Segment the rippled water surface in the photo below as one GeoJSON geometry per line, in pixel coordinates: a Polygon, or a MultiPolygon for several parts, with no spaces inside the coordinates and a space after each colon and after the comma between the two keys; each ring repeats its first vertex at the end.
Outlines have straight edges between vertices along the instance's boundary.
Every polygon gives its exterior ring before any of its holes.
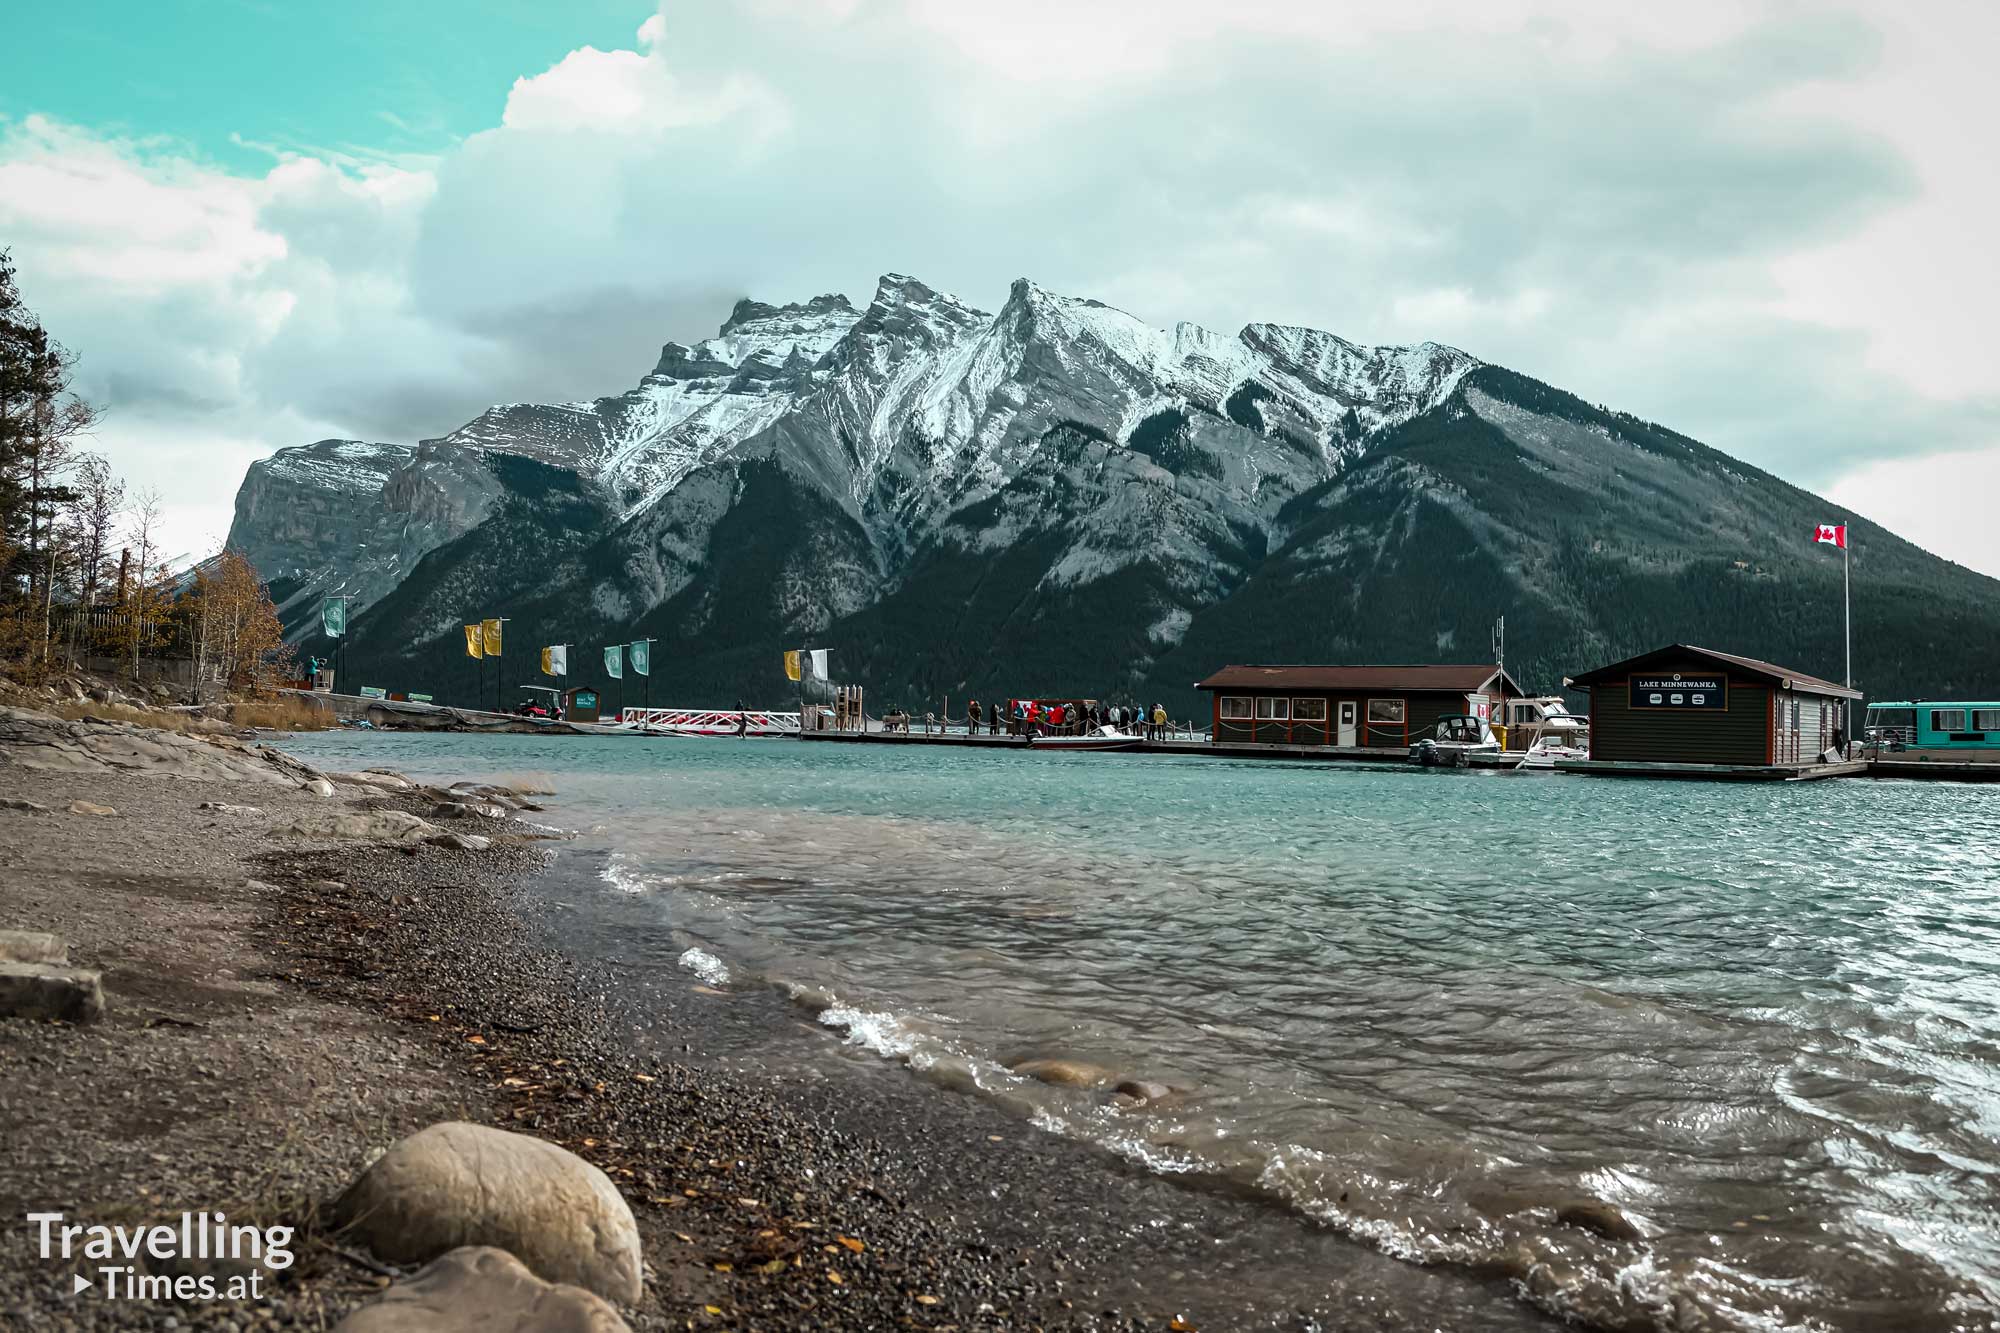
{"type": "Polygon", "coordinates": [[[1747,786],[1192,759],[727,741],[329,735],[292,743],[306,757],[456,776],[548,774],[565,824],[605,824],[604,895],[659,929],[634,947],[732,985],[783,986],[840,1039],[1160,1170],[1220,1178],[1398,1256],[1511,1276],[1538,1305],[1610,1327],[1991,1328],[2000,1294],[2000,787],[1855,781],[1747,786]],[[1584,1200],[1611,1204],[1646,1235],[1633,1245],[1558,1220],[1584,1200]],[[1073,1060],[1090,1086],[1052,1085],[1011,1072],[1027,1059],[1073,1060]],[[1157,1084],[1145,1106],[1110,1091],[1124,1079],[1157,1084]]]}

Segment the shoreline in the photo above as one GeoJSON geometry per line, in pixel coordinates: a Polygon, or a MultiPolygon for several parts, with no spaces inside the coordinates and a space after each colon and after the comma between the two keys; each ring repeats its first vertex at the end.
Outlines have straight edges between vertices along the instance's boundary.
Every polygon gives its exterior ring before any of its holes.
{"type": "MultiPolygon", "coordinates": [[[[169,1315],[202,1327],[327,1326],[386,1286],[391,1272],[312,1230],[314,1213],[377,1148],[441,1118],[473,1119],[556,1141],[606,1170],[631,1204],[645,1243],[648,1283],[632,1327],[883,1328],[1303,1328],[1548,1327],[1501,1283],[1404,1265],[1251,1201],[1193,1188],[1124,1166],[1101,1150],[1037,1131],[984,1102],[919,1083],[898,1067],[830,1068],[813,1078],[748,1074],[726,1063],[752,1028],[774,1041],[789,1008],[779,997],[705,986],[695,976],[640,978],[560,949],[563,894],[585,892],[560,852],[511,823],[491,849],[308,847],[269,834],[305,810],[429,810],[432,802],[342,787],[331,800],[291,788],[0,768],[0,796],[97,800],[120,809],[116,821],[0,812],[26,872],[0,890],[4,924],[65,932],[79,961],[104,968],[109,1016],[94,1030],[0,1023],[0,1074],[23,1091],[0,1095],[0,1131],[29,1149],[0,1164],[0,1196],[13,1205],[171,1214],[229,1200],[301,1223],[306,1255],[266,1308],[193,1308],[73,1299],[12,1229],[0,1254],[0,1313],[88,1328],[159,1327],[169,1315]],[[89,1126],[87,1105],[136,1101],[146,1112],[89,1126]],[[201,801],[260,805],[263,821],[200,812],[201,801]]],[[[791,1011],[802,1040],[839,1040],[791,1011]]]]}

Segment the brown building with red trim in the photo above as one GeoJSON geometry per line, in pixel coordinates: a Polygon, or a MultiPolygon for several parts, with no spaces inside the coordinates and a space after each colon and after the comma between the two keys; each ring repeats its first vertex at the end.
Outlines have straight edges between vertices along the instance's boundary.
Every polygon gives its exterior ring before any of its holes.
{"type": "Polygon", "coordinates": [[[1809,764],[1834,745],[1848,702],[1862,697],[1856,690],[1767,662],[1676,643],[1572,678],[1565,684],[1590,692],[1591,762],[1757,766],[1809,764]]]}
{"type": "Polygon", "coordinates": [[[1219,741],[1402,749],[1431,734],[1441,716],[1471,713],[1496,717],[1501,701],[1523,693],[1497,664],[1473,665],[1299,666],[1230,665],[1195,686],[1212,694],[1212,740],[1219,741]]]}

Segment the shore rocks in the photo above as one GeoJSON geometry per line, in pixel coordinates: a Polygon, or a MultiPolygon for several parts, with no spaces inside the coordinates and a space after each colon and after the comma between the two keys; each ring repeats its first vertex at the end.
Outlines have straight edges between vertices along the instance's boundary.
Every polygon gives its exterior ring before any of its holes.
{"type": "Polygon", "coordinates": [[[76,773],[125,772],[218,781],[296,782],[303,765],[276,752],[245,747],[225,737],[206,738],[97,719],[70,721],[32,710],[0,707],[0,767],[76,773]]]}
{"type": "Polygon", "coordinates": [[[336,1327],[335,1333],[504,1333],[627,1333],[629,1326],[608,1303],[578,1286],[545,1283],[512,1255],[495,1247],[467,1247],[452,1250],[418,1273],[392,1286],[380,1300],[351,1314],[336,1327]]]}
{"type": "Polygon", "coordinates": [[[220,815],[235,817],[253,817],[260,816],[265,812],[260,808],[251,806],[218,802],[202,802],[197,809],[213,812],[220,815]]]}
{"type": "Polygon", "coordinates": [[[1558,1205],[1555,1216],[1558,1224],[1588,1231],[1610,1240],[1625,1242],[1642,1242],[1646,1234],[1616,1206],[1601,1200],[1584,1198],[1569,1201],[1558,1205]]]}
{"type": "Polygon", "coordinates": [[[442,1122],[400,1141],[362,1172],[333,1205],[335,1224],[391,1263],[423,1263],[462,1246],[496,1246],[516,1256],[541,1278],[576,1285],[626,1305],[638,1301],[643,1285],[641,1242],[630,1208],[603,1171],[564,1149],[532,1137],[463,1122],[442,1122]]]}
{"type": "Polygon", "coordinates": [[[332,797],[335,793],[334,785],[324,776],[317,776],[307,780],[302,784],[304,789],[322,797],[332,797]]]}
{"type": "Polygon", "coordinates": [[[353,840],[397,844],[416,843],[442,835],[444,830],[414,815],[398,810],[352,810],[306,815],[278,831],[277,836],[310,840],[353,840]]]}
{"type": "Polygon", "coordinates": [[[354,772],[328,772],[324,776],[333,783],[373,788],[388,792],[405,792],[415,785],[400,775],[370,770],[354,772]]]}
{"type": "Polygon", "coordinates": [[[433,819],[474,818],[501,819],[507,817],[508,811],[500,806],[487,803],[455,800],[439,803],[430,810],[429,817],[433,819]]]}
{"type": "Polygon", "coordinates": [[[70,813],[80,815],[94,817],[116,817],[118,812],[115,808],[83,800],[72,800],[68,808],[70,813]]]}
{"type": "Polygon", "coordinates": [[[22,962],[0,962],[0,1016],[32,1020],[77,1023],[93,1022],[102,1017],[104,1006],[100,972],[50,963],[22,962]]]}
{"type": "Polygon", "coordinates": [[[1114,1092],[1121,1102],[1130,1106],[1143,1106],[1162,1101],[1172,1095],[1173,1089],[1163,1083],[1147,1080],[1124,1080],[1116,1085],[1114,1092]]]}
{"type": "Polygon", "coordinates": [[[0,930],[0,963],[13,962],[64,965],[68,963],[67,945],[61,937],[50,933],[15,930],[0,930]]]}
{"type": "Polygon", "coordinates": [[[1117,1075],[1109,1069],[1083,1061],[1060,1058],[1043,1058],[1023,1061],[1011,1067],[1015,1073],[1052,1085],[1082,1088],[1099,1088],[1111,1085],[1118,1081],[1117,1075]]]}
{"type": "Polygon", "coordinates": [[[32,814],[45,814],[52,813],[51,808],[33,801],[20,798],[0,798],[0,809],[9,809],[32,814]]]}
{"type": "Polygon", "coordinates": [[[492,844],[491,839],[483,836],[453,832],[446,832],[425,840],[432,845],[454,850],[475,851],[486,851],[492,844]]]}

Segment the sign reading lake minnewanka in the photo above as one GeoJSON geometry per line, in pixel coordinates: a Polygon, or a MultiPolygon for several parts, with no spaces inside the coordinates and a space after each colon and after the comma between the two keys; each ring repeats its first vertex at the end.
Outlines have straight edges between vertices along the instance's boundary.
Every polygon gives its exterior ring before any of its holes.
{"type": "Polygon", "coordinates": [[[1629,678],[1629,706],[1634,709],[1727,709],[1727,681],[1726,677],[1673,674],[1657,676],[1633,676],[1629,678]]]}

